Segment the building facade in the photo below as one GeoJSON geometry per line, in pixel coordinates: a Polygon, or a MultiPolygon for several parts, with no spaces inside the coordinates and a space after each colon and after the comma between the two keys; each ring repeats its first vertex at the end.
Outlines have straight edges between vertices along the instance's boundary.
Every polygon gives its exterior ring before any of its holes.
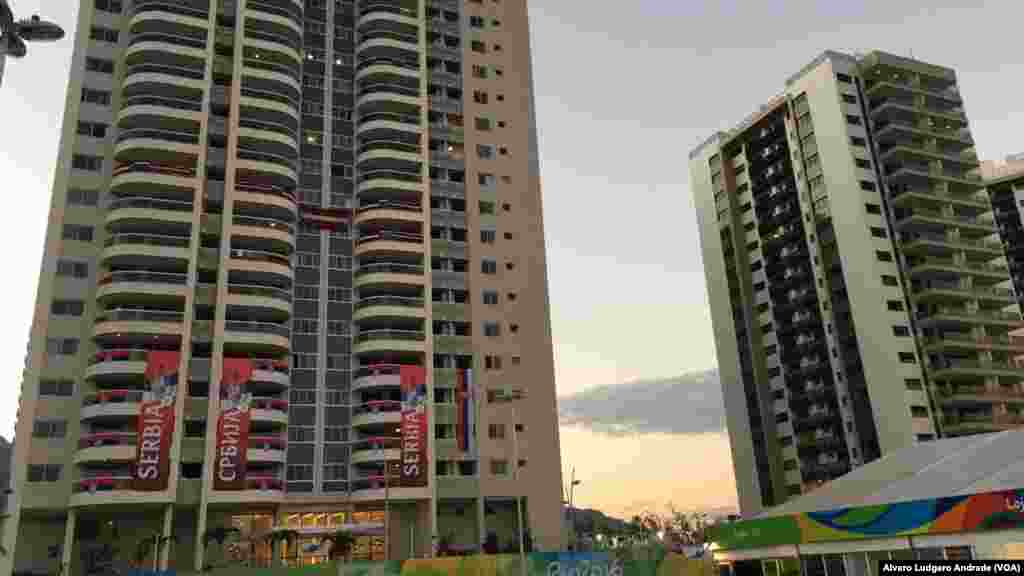
{"type": "Polygon", "coordinates": [[[741,509],[745,516],[783,502],[897,448],[937,438],[1005,429],[1024,423],[1017,408],[1023,372],[1011,360],[1021,349],[1007,334],[1022,325],[989,199],[985,194],[954,70],[880,52],[856,56],[827,51],[786,81],[786,90],[733,130],[714,135],[690,154],[691,187],[695,200],[741,509]]]}
{"type": "Polygon", "coordinates": [[[982,173],[998,225],[1013,283],[1019,300],[1024,293],[1024,228],[1024,203],[1024,154],[1016,154],[1006,158],[1004,162],[987,161],[982,163],[982,173]]]}
{"type": "Polygon", "coordinates": [[[22,386],[14,463],[13,515],[3,536],[17,570],[51,570],[62,562],[75,575],[96,563],[125,561],[148,536],[175,541],[139,553],[145,562],[191,570],[216,561],[317,563],[328,553],[320,537],[342,528],[358,534],[354,558],[379,559],[430,555],[439,546],[476,549],[490,533],[506,548],[516,541],[519,501],[524,525],[537,549],[559,549],[562,540],[560,463],[526,2],[483,0],[85,0],[81,4],[34,321],[22,386]],[[203,539],[223,528],[238,528],[243,545],[227,548],[203,539]],[[268,532],[298,529],[300,541],[274,546],[268,532]]]}

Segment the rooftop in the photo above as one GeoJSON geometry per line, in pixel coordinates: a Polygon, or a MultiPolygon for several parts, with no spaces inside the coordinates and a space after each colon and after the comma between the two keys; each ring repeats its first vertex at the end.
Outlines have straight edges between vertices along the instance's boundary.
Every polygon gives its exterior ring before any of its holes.
{"type": "Polygon", "coordinates": [[[1012,430],[999,433],[945,439],[917,444],[895,451],[826,484],[812,492],[764,512],[758,518],[773,517],[836,509],[1018,489],[1024,487],[1024,430],[1012,430]]]}

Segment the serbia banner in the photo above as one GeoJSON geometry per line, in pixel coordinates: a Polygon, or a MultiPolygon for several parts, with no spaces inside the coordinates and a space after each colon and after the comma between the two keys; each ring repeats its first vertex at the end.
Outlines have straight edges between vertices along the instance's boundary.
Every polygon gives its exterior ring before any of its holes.
{"type": "Polygon", "coordinates": [[[466,453],[475,454],[476,449],[475,438],[477,396],[471,369],[458,370],[457,377],[457,436],[459,449],[466,453]]]}
{"type": "Polygon", "coordinates": [[[427,459],[427,439],[428,427],[425,370],[422,366],[400,366],[401,404],[401,481],[404,486],[422,487],[427,485],[427,476],[429,463],[427,459]]]}
{"type": "Polygon", "coordinates": [[[161,491],[167,489],[170,469],[170,446],[173,437],[175,406],[177,394],[179,351],[148,351],[146,361],[145,378],[149,388],[143,395],[137,422],[137,451],[133,482],[134,489],[140,491],[161,491]]]}
{"type": "Polygon", "coordinates": [[[247,447],[249,428],[251,395],[244,390],[252,375],[253,365],[251,360],[242,358],[224,358],[220,389],[220,411],[217,427],[214,486],[214,490],[241,490],[245,488],[247,447]]]}

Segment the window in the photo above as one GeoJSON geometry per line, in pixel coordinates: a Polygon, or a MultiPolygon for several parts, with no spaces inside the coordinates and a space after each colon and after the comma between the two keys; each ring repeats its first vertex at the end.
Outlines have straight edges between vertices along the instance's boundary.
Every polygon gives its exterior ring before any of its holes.
{"type": "Polygon", "coordinates": [[[784,470],[798,470],[798,464],[795,459],[788,459],[783,462],[783,466],[784,470]]]}
{"type": "Polygon", "coordinates": [[[485,19],[480,16],[470,16],[469,21],[470,27],[474,28],[483,29],[485,26],[485,19]]]}
{"type": "Polygon", "coordinates": [[[887,251],[876,251],[876,256],[879,261],[886,262],[893,262],[893,257],[891,253],[887,251]]]}
{"type": "Polygon", "coordinates": [[[513,233],[509,232],[505,232],[504,234],[503,232],[503,238],[507,240],[512,240],[515,238],[514,237],[513,233]]]}
{"type": "Polygon", "coordinates": [[[766,334],[771,332],[773,330],[773,326],[772,322],[768,322],[760,327],[762,334],[766,334]]]}
{"type": "Polygon", "coordinates": [[[859,137],[850,137],[850,141],[853,146],[866,147],[866,142],[865,138],[859,137]]]}
{"type": "Polygon", "coordinates": [[[770,356],[775,355],[778,351],[778,346],[774,344],[767,346],[764,348],[764,352],[766,356],[770,356]]]}
{"type": "Polygon", "coordinates": [[[58,464],[29,464],[27,471],[27,482],[35,483],[42,482],[55,482],[59,481],[62,466],[58,464]]]}
{"type": "Polygon", "coordinates": [[[495,203],[488,201],[479,201],[479,210],[480,214],[485,215],[491,215],[495,214],[495,203]]]}
{"type": "Polygon", "coordinates": [[[798,496],[802,493],[802,489],[801,485],[797,484],[791,484],[786,487],[789,496],[798,496]]]}
{"type": "Polygon", "coordinates": [[[484,335],[488,337],[496,337],[500,336],[500,325],[496,322],[484,322],[483,327],[484,335]]]}
{"type": "Polygon", "coordinates": [[[876,184],[870,181],[861,180],[859,183],[861,190],[873,192],[877,191],[877,187],[876,184]]]}
{"type": "Polygon", "coordinates": [[[473,92],[473,99],[475,103],[480,104],[488,104],[488,96],[487,92],[477,90],[473,92]]]}
{"type": "Polygon", "coordinates": [[[480,230],[480,236],[481,242],[487,244],[491,244],[495,243],[496,237],[496,230],[480,230]]]}
{"type": "Polygon", "coordinates": [[[855,158],[854,160],[857,167],[863,169],[871,169],[871,164],[869,160],[859,158],[855,158]]]}
{"type": "Polygon", "coordinates": [[[880,205],[872,203],[866,203],[865,206],[866,211],[870,214],[881,214],[881,209],[880,205]]]}
{"type": "Polygon", "coordinates": [[[759,292],[764,290],[766,286],[765,282],[761,281],[762,282],[756,282],[754,286],[755,292],[759,292]]]}
{"type": "Polygon", "coordinates": [[[67,424],[66,420],[41,420],[34,421],[33,426],[33,437],[42,438],[65,438],[67,431],[67,424]]]}
{"type": "Polygon", "coordinates": [[[876,238],[887,238],[887,234],[885,229],[880,227],[870,227],[871,235],[876,238]]]}
{"type": "Polygon", "coordinates": [[[895,336],[900,337],[910,337],[910,329],[906,326],[901,325],[893,326],[893,332],[895,336]]]}
{"type": "Polygon", "coordinates": [[[79,121],[77,131],[78,135],[95,138],[104,138],[106,135],[108,125],[103,123],[89,122],[83,122],[79,121]]]}
{"type": "Polygon", "coordinates": [[[119,31],[96,26],[92,26],[90,33],[90,39],[96,41],[117,44],[119,37],[119,31]]]}
{"type": "Polygon", "coordinates": [[[845,94],[845,93],[841,95],[843,102],[850,104],[857,104],[857,96],[850,94],[845,94]]]}
{"type": "Polygon", "coordinates": [[[755,272],[761,270],[763,266],[763,261],[759,260],[751,264],[750,268],[752,272],[755,272]]]}
{"type": "Polygon", "coordinates": [[[81,95],[81,102],[104,106],[110,106],[111,96],[110,91],[96,90],[88,88],[83,88],[81,95]]]}
{"type": "Polygon", "coordinates": [[[776,400],[784,400],[785,398],[785,390],[783,389],[777,389],[773,391],[773,399],[776,400]]]}
{"type": "Polygon", "coordinates": [[[493,50],[496,52],[501,52],[502,50],[502,46],[499,44],[495,43],[493,46],[493,50]]]}
{"type": "Polygon", "coordinates": [[[120,0],[95,0],[95,8],[98,10],[118,14],[122,13],[122,4],[120,0]]]}
{"type": "Polygon", "coordinates": [[[926,442],[934,440],[934,435],[932,434],[917,434],[916,439],[917,437],[917,441],[922,442],[926,442]]]}
{"type": "Polygon", "coordinates": [[[777,423],[784,423],[789,421],[789,417],[788,413],[777,413],[775,419],[777,423]]]}
{"type": "Polygon", "coordinates": [[[486,187],[493,186],[496,180],[494,174],[484,173],[478,173],[478,184],[482,187],[486,187]]]}
{"type": "Polygon", "coordinates": [[[93,238],[93,228],[90,226],[71,224],[64,224],[62,230],[62,239],[67,240],[72,240],[86,242],[92,242],[93,238]]]}
{"type": "Polygon", "coordinates": [[[489,438],[494,439],[505,439],[505,424],[490,424],[488,434],[489,438]]]}
{"type": "Polygon", "coordinates": [[[88,269],[88,263],[84,262],[62,259],[57,262],[56,276],[80,278],[87,278],[89,274],[88,269]]]}
{"type": "Polygon", "coordinates": [[[508,474],[508,460],[490,460],[490,470],[492,475],[497,476],[503,476],[508,474]]]}
{"type": "Polygon", "coordinates": [[[899,352],[898,356],[901,363],[916,364],[916,355],[912,352],[899,352]]]}
{"type": "Polygon", "coordinates": [[[470,43],[471,50],[478,53],[486,53],[486,44],[480,41],[475,40],[470,43]]]}
{"type": "Polygon", "coordinates": [[[928,418],[928,412],[927,407],[915,405],[910,406],[910,410],[912,417],[917,418],[928,418]]]}
{"type": "Polygon", "coordinates": [[[69,189],[67,193],[67,199],[66,201],[68,205],[97,206],[98,202],[98,198],[99,194],[98,190],[73,189],[69,189]]]}
{"type": "Polygon", "coordinates": [[[487,118],[483,118],[477,117],[475,120],[475,129],[483,131],[488,131],[492,129],[491,120],[487,118]]]}
{"type": "Polygon", "coordinates": [[[485,355],[485,370],[501,370],[502,364],[501,357],[499,356],[485,355]]]}
{"type": "Polygon", "coordinates": [[[114,68],[114,62],[110,60],[90,57],[86,57],[85,67],[87,71],[90,71],[105,74],[113,74],[114,68]]]}
{"type": "Polygon", "coordinates": [[[494,156],[494,146],[490,145],[478,144],[477,147],[477,153],[479,158],[484,159],[492,159],[494,156]]]}
{"type": "Polygon", "coordinates": [[[516,301],[517,297],[517,293],[513,292],[509,292],[507,296],[508,300],[512,302],[516,301]]]}
{"type": "Polygon", "coordinates": [[[905,380],[905,387],[909,390],[923,390],[923,385],[921,380],[916,378],[909,378],[905,380]]]}
{"type": "Polygon", "coordinates": [[[74,381],[65,379],[41,379],[39,383],[38,390],[39,396],[46,396],[69,397],[74,395],[74,381]]]}
{"type": "Polygon", "coordinates": [[[842,83],[852,83],[853,80],[851,76],[846,74],[838,73],[836,75],[837,81],[841,82],[842,83]]]}
{"type": "Polygon", "coordinates": [[[487,275],[493,275],[497,274],[497,262],[493,260],[485,259],[481,261],[481,273],[487,275]]]}
{"type": "Polygon", "coordinates": [[[890,311],[903,311],[904,309],[903,302],[900,300],[887,300],[887,309],[890,311]]]}
{"type": "Polygon", "coordinates": [[[47,354],[51,356],[66,355],[72,355],[77,354],[79,343],[79,339],[69,338],[47,338],[46,343],[46,348],[47,354]]]}
{"type": "Polygon", "coordinates": [[[80,300],[54,300],[51,304],[51,314],[59,316],[73,316],[77,317],[82,315],[84,311],[84,301],[80,300]]]}
{"type": "Polygon", "coordinates": [[[515,267],[515,263],[513,262],[506,262],[505,267],[506,265],[506,269],[510,271],[514,269],[515,267]]]}
{"type": "Polygon", "coordinates": [[[72,166],[74,169],[87,171],[98,172],[102,170],[102,157],[80,154],[75,154],[72,158],[72,166]]]}
{"type": "Polygon", "coordinates": [[[480,79],[484,79],[488,78],[488,67],[481,65],[472,65],[472,77],[480,79]]]}
{"type": "Polygon", "coordinates": [[[491,305],[497,305],[499,301],[499,297],[498,292],[494,291],[485,290],[482,294],[482,299],[484,304],[491,305]]]}
{"type": "Polygon", "coordinates": [[[882,284],[885,286],[889,286],[894,287],[899,285],[896,277],[891,275],[882,275],[881,278],[882,284]]]}
{"type": "Polygon", "coordinates": [[[776,367],[770,368],[767,372],[769,378],[773,378],[777,377],[781,375],[781,368],[778,366],[774,366],[776,367]]]}

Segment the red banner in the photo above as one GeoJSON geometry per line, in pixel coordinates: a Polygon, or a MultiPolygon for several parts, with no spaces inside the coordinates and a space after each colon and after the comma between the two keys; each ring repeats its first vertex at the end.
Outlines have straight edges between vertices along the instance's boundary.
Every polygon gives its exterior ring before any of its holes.
{"type": "Polygon", "coordinates": [[[220,411],[217,428],[214,485],[214,490],[244,490],[246,482],[246,458],[249,430],[249,407],[252,396],[243,389],[252,377],[253,365],[252,360],[241,358],[224,358],[220,389],[220,411]]]}
{"type": "Polygon", "coordinates": [[[144,395],[137,420],[137,451],[133,482],[133,489],[140,491],[161,491],[167,489],[170,470],[170,447],[173,437],[175,406],[177,394],[179,351],[148,351],[145,376],[149,389],[144,395]]]}
{"type": "Polygon", "coordinates": [[[427,486],[429,464],[427,456],[428,423],[425,369],[419,366],[404,366],[400,366],[400,381],[402,402],[401,423],[401,459],[401,481],[404,486],[427,486]]]}

